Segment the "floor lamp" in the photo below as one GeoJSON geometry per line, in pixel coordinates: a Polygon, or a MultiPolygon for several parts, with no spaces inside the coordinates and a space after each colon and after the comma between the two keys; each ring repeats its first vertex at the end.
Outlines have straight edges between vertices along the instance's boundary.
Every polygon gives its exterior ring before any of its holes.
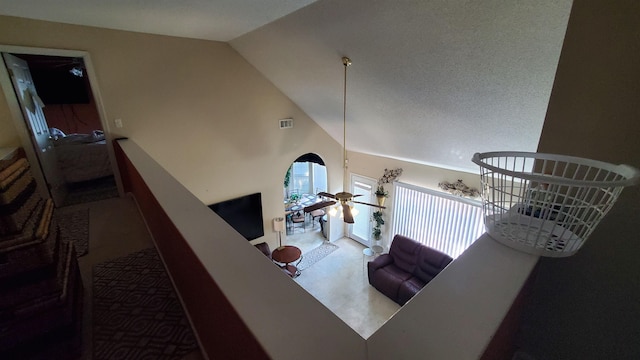
{"type": "Polygon", "coordinates": [[[274,229],[278,234],[279,245],[278,250],[280,250],[283,248],[281,240],[281,235],[284,230],[285,230],[284,218],[280,217],[276,217],[278,218],[274,218],[273,223],[274,229]]]}

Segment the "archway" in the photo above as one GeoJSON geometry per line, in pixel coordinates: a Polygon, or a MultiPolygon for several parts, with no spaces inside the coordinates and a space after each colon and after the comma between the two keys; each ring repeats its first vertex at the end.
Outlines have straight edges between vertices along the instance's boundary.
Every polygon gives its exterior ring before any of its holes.
{"type": "Polygon", "coordinates": [[[305,212],[304,208],[318,201],[316,194],[327,191],[327,172],[324,161],[318,154],[308,153],[300,156],[290,165],[285,174],[283,184],[283,193],[287,226],[287,242],[295,242],[305,248],[320,244],[326,239],[326,221],[324,210],[313,212],[305,212]]]}
{"type": "Polygon", "coordinates": [[[319,155],[312,153],[308,153],[298,157],[289,167],[285,175],[283,185],[285,200],[290,199],[292,195],[296,199],[296,193],[299,197],[304,194],[308,195],[312,194],[314,195],[321,191],[327,191],[327,174],[325,164],[319,155]]]}

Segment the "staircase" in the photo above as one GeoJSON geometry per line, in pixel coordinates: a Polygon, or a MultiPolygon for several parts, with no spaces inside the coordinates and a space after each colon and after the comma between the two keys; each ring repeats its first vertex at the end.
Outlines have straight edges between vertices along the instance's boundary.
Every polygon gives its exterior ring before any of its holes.
{"type": "Polygon", "coordinates": [[[83,288],[73,243],[61,240],[59,228],[54,217],[55,208],[51,199],[40,196],[29,166],[20,149],[14,149],[5,153],[0,160],[0,359],[43,359],[60,358],[73,359],[79,357],[81,346],[81,333],[83,288]]]}

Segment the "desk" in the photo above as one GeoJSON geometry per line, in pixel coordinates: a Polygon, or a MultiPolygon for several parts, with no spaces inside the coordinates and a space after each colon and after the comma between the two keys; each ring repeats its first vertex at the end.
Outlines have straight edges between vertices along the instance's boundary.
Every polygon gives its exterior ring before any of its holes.
{"type": "Polygon", "coordinates": [[[303,206],[299,204],[294,204],[287,207],[285,207],[285,211],[292,212],[298,212],[302,210],[303,210],[304,206],[303,206]]]}
{"type": "Polygon", "coordinates": [[[321,197],[314,195],[307,194],[303,194],[300,199],[295,202],[285,202],[285,211],[290,211],[294,212],[303,210],[305,206],[306,207],[317,203],[323,201],[321,197]]]}
{"type": "Polygon", "coordinates": [[[271,257],[275,262],[286,264],[282,267],[288,271],[293,278],[299,275],[299,271],[296,266],[289,264],[301,258],[301,250],[294,246],[286,245],[281,248],[277,248],[272,252],[271,257]]]}

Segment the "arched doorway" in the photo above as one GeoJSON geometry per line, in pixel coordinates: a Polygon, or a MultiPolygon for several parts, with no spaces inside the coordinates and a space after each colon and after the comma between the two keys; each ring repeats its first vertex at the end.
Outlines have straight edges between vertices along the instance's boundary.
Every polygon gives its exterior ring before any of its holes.
{"type": "Polygon", "coordinates": [[[289,199],[297,194],[299,196],[305,194],[316,194],[321,191],[327,191],[327,174],[324,161],[317,154],[311,153],[307,153],[299,157],[292,163],[288,169],[283,182],[285,200],[289,199]]]}
{"type": "Polygon", "coordinates": [[[312,244],[321,244],[326,238],[326,219],[323,210],[315,212],[304,212],[304,208],[318,201],[316,194],[327,191],[327,170],[324,162],[318,154],[308,153],[298,157],[288,168],[283,180],[283,193],[287,226],[287,242],[304,242],[303,247],[308,247],[312,244]]]}

